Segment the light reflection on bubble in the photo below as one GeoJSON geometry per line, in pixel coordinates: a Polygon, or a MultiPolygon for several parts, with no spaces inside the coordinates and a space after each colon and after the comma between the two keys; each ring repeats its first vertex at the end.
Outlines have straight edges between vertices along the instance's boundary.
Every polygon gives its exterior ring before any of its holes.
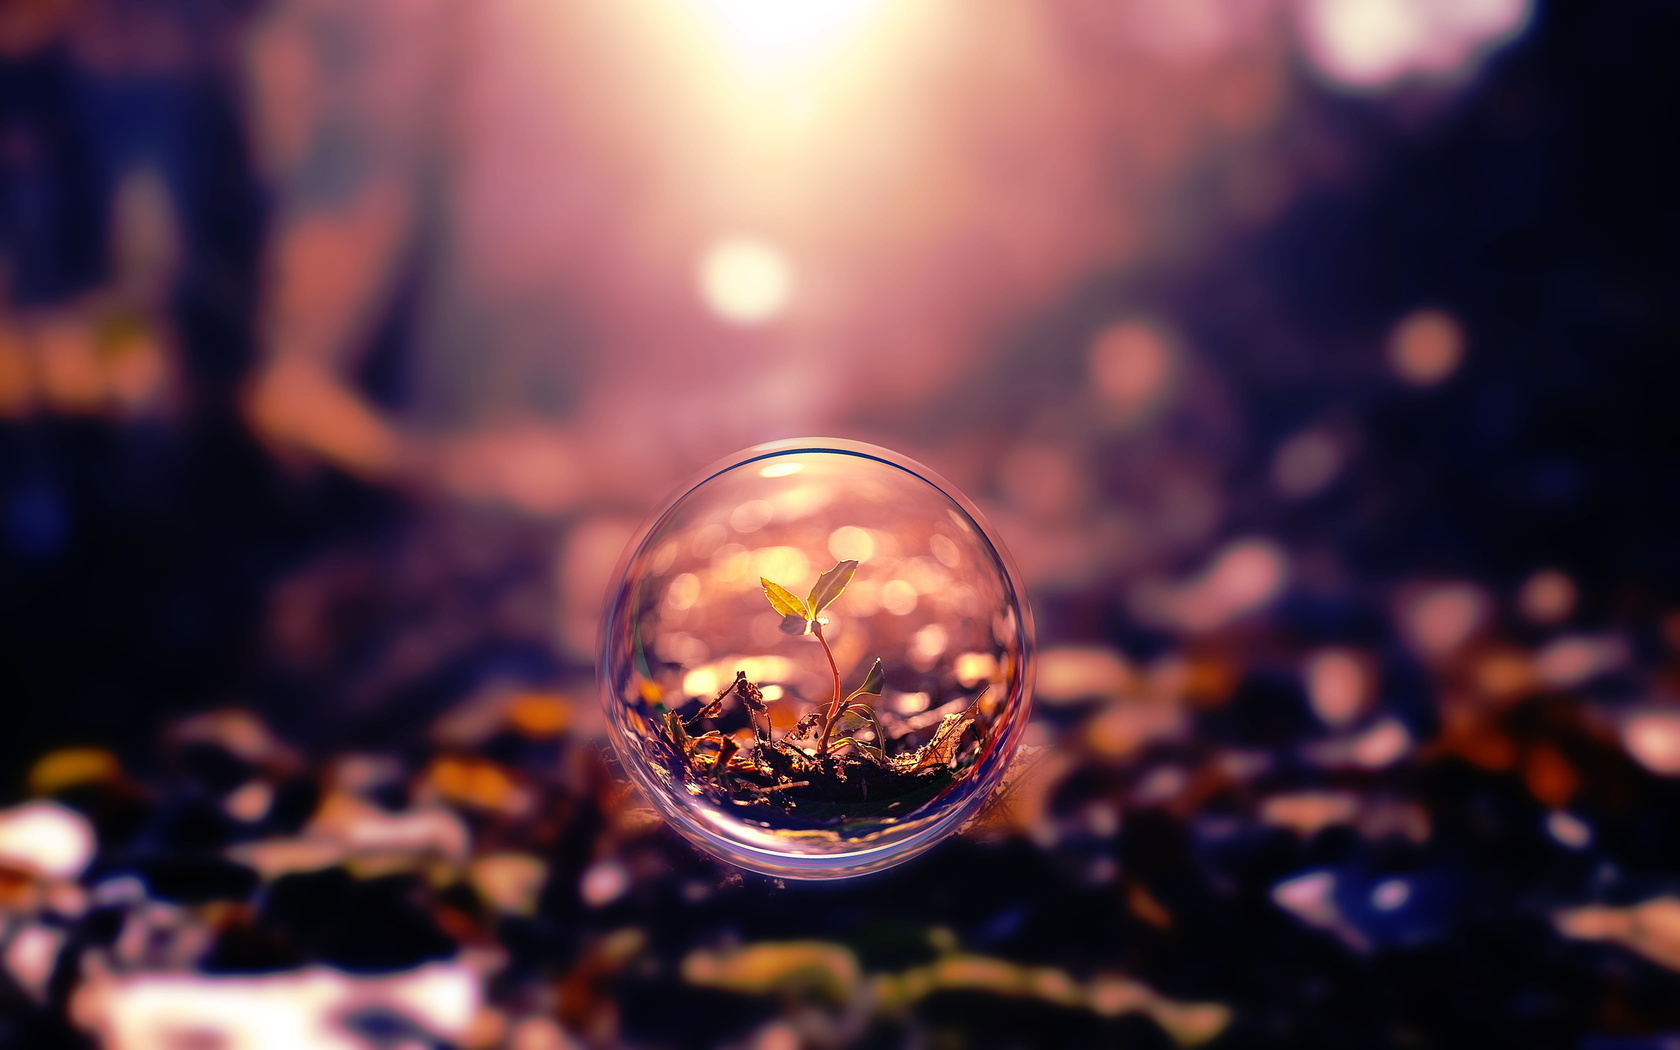
{"type": "Polygon", "coordinates": [[[975,812],[1001,780],[1025,725],[1031,676],[1031,623],[1014,571],[971,505],[925,468],[872,445],[812,440],[760,446],[712,469],[667,505],[632,543],[611,590],[599,675],[613,739],[626,768],[657,809],[689,840],[725,860],[766,873],[803,878],[845,877],[890,866],[928,849],[975,812]],[[807,613],[823,573],[838,574],[855,561],[855,568],[815,620],[774,606],[761,579],[776,582],[807,613]],[[790,501],[804,512],[783,513],[790,501]]]}

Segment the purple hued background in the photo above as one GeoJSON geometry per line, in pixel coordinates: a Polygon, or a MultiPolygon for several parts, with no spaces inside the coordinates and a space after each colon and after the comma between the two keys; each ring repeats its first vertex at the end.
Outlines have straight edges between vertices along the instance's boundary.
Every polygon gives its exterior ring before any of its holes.
{"type": "Polygon", "coordinates": [[[1680,476],[1680,229],[1675,6],[1495,0],[399,0],[15,0],[0,7],[0,1048],[502,1047],[1545,1046],[1654,1050],[1680,1041],[1680,476]],[[609,759],[592,672],[603,592],[635,525],[694,469],[749,444],[819,433],[882,444],[925,462],[978,503],[1021,565],[1041,646],[1029,761],[983,825],[892,872],[816,887],[739,873],[702,856],[654,818],[609,759]]]}

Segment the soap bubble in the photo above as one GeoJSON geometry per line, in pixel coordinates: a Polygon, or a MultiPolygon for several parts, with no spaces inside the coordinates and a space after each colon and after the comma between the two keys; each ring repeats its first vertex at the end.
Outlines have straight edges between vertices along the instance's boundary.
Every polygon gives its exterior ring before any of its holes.
{"type": "Polygon", "coordinates": [[[975,814],[996,789],[1014,754],[1028,715],[1032,649],[1032,621],[1014,567],[972,504],[924,466],[878,446],[825,439],[803,439],[753,447],[710,467],[663,506],[630,544],[609,591],[598,675],[614,744],[626,769],[654,806],[688,840],[725,861],[770,875],[813,879],[846,877],[883,869],[924,852],[975,814]]]}

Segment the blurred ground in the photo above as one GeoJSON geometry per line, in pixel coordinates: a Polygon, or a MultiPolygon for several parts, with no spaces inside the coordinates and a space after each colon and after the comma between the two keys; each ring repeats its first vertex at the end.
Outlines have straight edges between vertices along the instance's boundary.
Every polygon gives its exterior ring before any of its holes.
{"type": "Polygon", "coordinates": [[[1455,1046],[1669,1047],[1680,1043],[1680,543],[1676,87],[1673,5],[1353,0],[936,4],[827,0],[794,17],[751,0],[544,3],[35,1],[0,10],[0,783],[0,1046],[220,1047],[1455,1046]],[[927,462],[983,505],[1024,571],[1043,650],[1032,739],[1016,780],[983,825],[899,870],[842,885],[788,885],[720,868],[658,825],[605,758],[591,666],[601,591],[634,524],[692,469],[750,443],[811,432],[875,440],[927,462]]]}

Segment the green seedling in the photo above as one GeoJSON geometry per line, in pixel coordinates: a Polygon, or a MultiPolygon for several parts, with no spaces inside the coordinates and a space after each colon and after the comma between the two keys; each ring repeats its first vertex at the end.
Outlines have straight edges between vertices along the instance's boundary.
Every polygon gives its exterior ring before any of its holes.
{"type": "MultiPolygon", "coordinates": [[[[857,700],[864,696],[879,696],[882,692],[884,676],[880,659],[874,661],[861,686],[843,698],[840,672],[822,628],[830,621],[821,613],[842,594],[853,577],[859,563],[850,559],[839,562],[831,569],[821,574],[807,597],[802,599],[782,586],[762,577],[761,585],[773,609],[782,616],[781,630],[796,635],[811,633],[821,644],[832,674],[833,692],[828,708],[820,719],[822,729],[817,748],[818,756],[827,757],[830,753],[832,736],[842,714],[853,712],[874,726],[877,741],[881,740],[879,721],[872,707],[857,700]]],[[[815,726],[815,722],[801,722],[801,735],[815,726]]],[[[853,738],[845,738],[847,743],[858,744],[853,738]]]]}
{"type": "Polygon", "coordinates": [[[846,808],[864,802],[887,809],[918,805],[958,775],[963,743],[974,730],[983,689],[961,713],[944,714],[925,743],[908,746],[888,739],[888,727],[873,705],[885,690],[883,661],[874,659],[857,688],[844,694],[840,670],[824,631],[830,622],[824,612],[840,598],[859,566],[856,560],[842,560],[821,575],[804,598],[761,576],[763,591],[788,635],[813,635],[823,649],[832,680],[832,693],[778,740],[763,692],[742,670],[686,719],[673,709],[663,714],[663,734],[698,776],[697,789],[738,805],[766,806],[805,824],[815,834],[833,821],[849,819],[846,808]],[[724,724],[742,716],[751,728],[752,743],[730,734],[724,724]],[[797,746],[794,741],[815,736],[816,747],[797,746]]]}

